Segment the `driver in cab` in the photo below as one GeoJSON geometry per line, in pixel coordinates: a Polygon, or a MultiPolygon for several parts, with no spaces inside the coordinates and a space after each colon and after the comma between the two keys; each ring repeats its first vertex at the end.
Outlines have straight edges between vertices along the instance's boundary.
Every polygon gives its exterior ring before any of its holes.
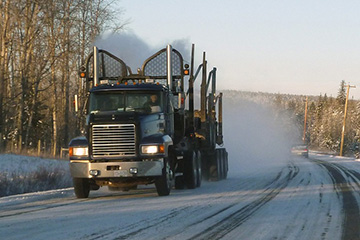
{"type": "Polygon", "coordinates": [[[161,106],[160,108],[159,103],[158,96],[156,94],[152,94],[154,95],[151,95],[149,101],[144,104],[144,107],[146,111],[150,113],[150,112],[152,113],[161,112],[161,106]]]}

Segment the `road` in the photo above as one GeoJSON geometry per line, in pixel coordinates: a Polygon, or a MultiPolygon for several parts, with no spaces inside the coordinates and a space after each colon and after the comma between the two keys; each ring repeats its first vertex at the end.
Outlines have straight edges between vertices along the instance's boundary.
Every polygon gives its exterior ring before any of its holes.
{"type": "Polygon", "coordinates": [[[220,182],[203,182],[202,187],[194,190],[174,190],[168,197],[158,197],[155,190],[152,186],[129,192],[110,192],[106,188],[90,193],[89,199],[75,199],[72,189],[66,189],[5,197],[0,199],[0,238],[9,239],[208,239],[349,239],[360,239],[360,219],[359,215],[360,189],[360,163],[352,159],[331,157],[319,154],[311,154],[309,159],[298,157],[289,158],[288,162],[269,169],[263,169],[244,175],[231,172],[228,179],[220,182]]]}

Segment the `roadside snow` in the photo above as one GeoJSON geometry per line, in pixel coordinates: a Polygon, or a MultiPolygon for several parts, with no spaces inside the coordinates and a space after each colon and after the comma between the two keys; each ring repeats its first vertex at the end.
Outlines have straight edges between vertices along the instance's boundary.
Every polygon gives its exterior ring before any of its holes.
{"type": "Polygon", "coordinates": [[[50,159],[44,159],[37,157],[33,157],[9,154],[0,154],[0,197],[5,196],[24,193],[69,187],[72,186],[68,163],[67,161],[50,159]]]}
{"type": "MultiPolygon", "coordinates": [[[[233,170],[227,180],[216,182],[203,182],[202,187],[192,190],[174,190],[168,197],[158,197],[153,187],[143,188],[128,192],[110,192],[105,188],[90,193],[90,199],[75,199],[71,188],[19,195],[0,198],[0,233],[8,239],[149,239],[223,239],[321,239],[336,240],[342,237],[343,218],[342,198],[335,190],[333,181],[325,169],[313,162],[301,157],[295,157],[290,160],[290,165],[284,165],[279,176],[275,168],[259,168],[246,175],[237,174],[233,170]],[[213,231],[215,235],[209,237],[213,231]]],[[[333,161],[337,164],[346,164],[349,169],[359,169],[360,164],[352,159],[310,154],[311,158],[320,158],[325,161],[333,161]]]]}

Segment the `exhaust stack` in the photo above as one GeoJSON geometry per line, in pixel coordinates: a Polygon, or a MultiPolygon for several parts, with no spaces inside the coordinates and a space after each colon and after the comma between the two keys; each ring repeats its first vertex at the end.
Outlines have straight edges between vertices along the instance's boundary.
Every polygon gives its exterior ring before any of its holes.
{"type": "Polygon", "coordinates": [[[171,45],[167,45],[167,82],[170,90],[173,90],[173,86],[172,71],[172,47],[171,45]]]}
{"type": "Polygon", "coordinates": [[[94,82],[94,86],[98,86],[99,84],[99,52],[97,47],[95,46],[94,46],[93,50],[94,58],[93,56],[94,61],[93,66],[94,70],[93,68],[94,74],[93,72],[94,77],[93,75],[94,82]]]}

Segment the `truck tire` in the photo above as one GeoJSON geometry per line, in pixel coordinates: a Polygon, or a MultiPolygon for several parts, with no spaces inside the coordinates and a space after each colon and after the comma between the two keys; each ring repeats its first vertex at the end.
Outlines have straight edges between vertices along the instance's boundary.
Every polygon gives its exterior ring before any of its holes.
{"type": "Polygon", "coordinates": [[[226,179],[227,172],[226,159],[226,151],[223,147],[221,150],[220,148],[221,162],[221,177],[222,179],[226,179]]]}
{"type": "Polygon", "coordinates": [[[218,149],[217,154],[218,152],[219,163],[218,161],[219,166],[218,164],[219,170],[219,180],[225,179],[224,178],[224,162],[225,162],[224,160],[223,149],[218,149]]]}
{"type": "Polygon", "coordinates": [[[77,198],[88,198],[90,190],[90,186],[89,179],[81,178],[73,178],[74,191],[77,198]]]}
{"type": "Polygon", "coordinates": [[[221,161],[222,163],[221,156],[220,152],[221,153],[219,149],[217,149],[216,148],[215,153],[212,157],[212,163],[209,169],[209,173],[210,177],[209,180],[212,181],[220,181],[221,179],[222,172],[221,171],[221,161]]]}
{"type": "Polygon", "coordinates": [[[156,179],[155,184],[157,192],[159,196],[168,196],[170,193],[172,186],[172,171],[170,168],[170,166],[167,159],[164,159],[164,167],[162,172],[162,176],[156,179]]]}
{"type": "Polygon", "coordinates": [[[197,161],[196,160],[197,166],[197,183],[196,187],[200,187],[201,186],[202,178],[202,156],[200,151],[197,151],[196,157],[197,161]]]}
{"type": "Polygon", "coordinates": [[[197,161],[196,155],[194,151],[191,151],[186,154],[185,165],[184,173],[185,183],[188,189],[195,189],[197,185],[197,165],[196,161],[197,161]]]}
{"type": "Polygon", "coordinates": [[[222,164],[222,179],[227,179],[228,167],[228,154],[225,148],[221,148],[221,152],[222,164]]]}
{"type": "Polygon", "coordinates": [[[225,148],[224,151],[224,179],[227,179],[228,171],[228,154],[225,148]]]}

